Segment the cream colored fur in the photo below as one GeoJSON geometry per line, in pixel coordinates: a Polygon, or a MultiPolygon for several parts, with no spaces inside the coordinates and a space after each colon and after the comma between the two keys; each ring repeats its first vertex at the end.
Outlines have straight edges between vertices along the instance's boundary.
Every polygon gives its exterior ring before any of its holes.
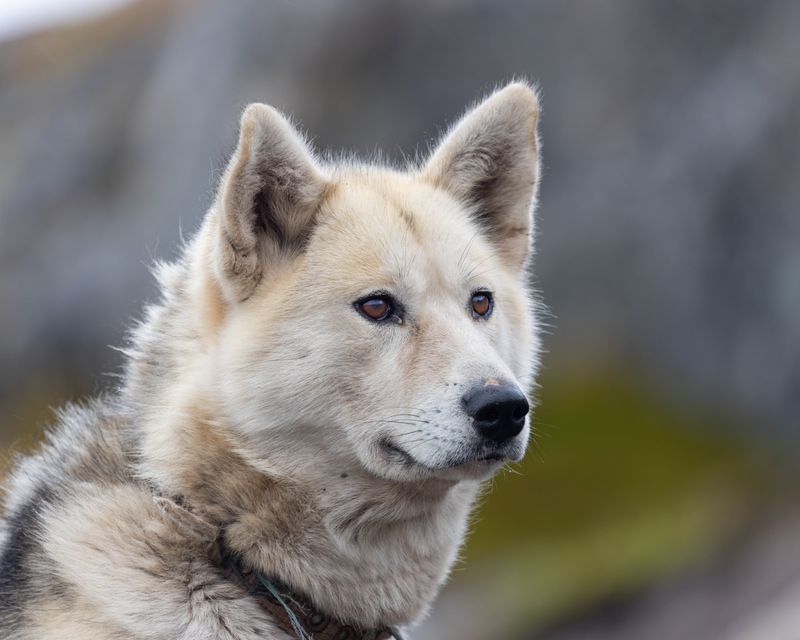
{"type": "MultiPolygon", "coordinates": [[[[473,502],[482,485],[504,462],[475,459],[476,435],[460,400],[471,384],[501,379],[531,389],[539,348],[533,304],[527,284],[538,173],[536,94],[525,84],[514,83],[493,94],[458,122],[425,164],[403,171],[368,165],[319,163],[289,122],[270,106],[250,105],[242,117],[240,140],[207,216],[179,262],[158,268],[164,300],[151,308],[132,337],[124,387],[118,396],[66,415],[43,451],[17,468],[7,502],[8,539],[21,521],[32,529],[23,564],[25,597],[0,610],[0,626],[14,639],[229,639],[284,638],[252,600],[226,581],[206,559],[205,549],[219,527],[246,564],[266,571],[307,594],[320,609],[363,626],[394,625],[410,628],[427,612],[459,551],[473,502]],[[403,323],[375,324],[357,314],[353,302],[373,291],[391,291],[407,309],[403,323]],[[496,309],[487,321],[477,321],[467,310],[472,290],[492,290],[496,309]],[[157,497],[182,498],[194,516],[157,497]]],[[[526,427],[506,453],[509,460],[522,458],[530,428],[526,427]]]]}

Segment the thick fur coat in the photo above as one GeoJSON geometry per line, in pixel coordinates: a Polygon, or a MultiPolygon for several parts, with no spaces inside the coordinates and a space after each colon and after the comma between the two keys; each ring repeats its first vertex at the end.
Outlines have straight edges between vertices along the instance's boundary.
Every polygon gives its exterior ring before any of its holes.
{"type": "Polygon", "coordinates": [[[273,108],[255,103],[243,113],[238,145],[202,225],[176,263],[157,267],[162,299],[149,308],[130,339],[123,385],[114,394],[64,410],[37,454],[19,460],[7,484],[0,567],[0,636],[8,640],[195,640],[288,638],[251,597],[226,579],[207,557],[208,544],[219,534],[244,565],[271,574],[308,597],[323,612],[363,627],[390,625],[410,629],[425,614],[445,580],[464,537],[470,510],[482,483],[506,463],[522,458],[530,430],[527,419],[504,441],[482,438],[465,406],[465,395],[476,385],[531,389],[539,350],[534,306],[528,284],[538,172],[537,99],[529,85],[513,82],[467,112],[424,162],[401,171],[381,166],[319,162],[290,123],[273,108]]]}

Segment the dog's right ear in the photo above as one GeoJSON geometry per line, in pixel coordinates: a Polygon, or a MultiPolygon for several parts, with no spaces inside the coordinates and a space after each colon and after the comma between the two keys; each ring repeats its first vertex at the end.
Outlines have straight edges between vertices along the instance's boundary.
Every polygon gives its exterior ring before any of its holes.
{"type": "Polygon", "coordinates": [[[260,281],[267,265],[301,251],[310,233],[316,213],[329,183],[315,161],[301,134],[276,110],[264,104],[250,104],[242,114],[238,144],[221,181],[216,203],[218,225],[214,261],[214,267],[226,296],[234,301],[241,301],[248,298],[260,281]]]}

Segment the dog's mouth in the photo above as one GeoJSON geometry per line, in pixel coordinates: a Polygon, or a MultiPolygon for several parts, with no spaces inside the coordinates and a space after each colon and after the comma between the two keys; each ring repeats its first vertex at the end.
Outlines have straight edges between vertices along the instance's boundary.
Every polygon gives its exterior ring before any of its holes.
{"type": "Polygon", "coordinates": [[[490,465],[507,462],[513,460],[514,456],[508,451],[504,450],[498,450],[489,452],[476,452],[460,457],[448,459],[442,468],[453,468],[476,464],[481,465],[490,465]]]}
{"type": "Polygon", "coordinates": [[[471,465],[488,466],[494,466],[508,462],[518,461],[523,457],[525,449],[525,443],[514,438],[506,441],[493,443],[487,442],[476,443],[471,448],[451,457],[446,460],[445,468],[451,468],[471,465]]]}
{"type": "Polygon", "coordinates": [[[425,466],[420,463],[410,454],[387,438],[383,438],[380,442],[381,448],[388,453],[390,457],[402,463],[407,466],[417,466],[415,465],[425,466]]]}
{"type": "Polygon", "coordinates": [[[516,445],[505,445],[487,451],[485,448],[477,448],[465,455],[448,457],[440,464],[432,465],[421,462],[403,448],[387,438],[383,438],[380,442],[381,447],[389,457],[408,467],[417,466],[432,471],[441,471],[473,464],[494,464],[517,460],[521,458],[521,453],[516,445]]]}
{"type": "Polygon", "coordinates": [[[486,461],[488,462],[503,461],[507,459],[505,455],[498,453],[492,453],[477,458],[477,461],[486,461]]]}

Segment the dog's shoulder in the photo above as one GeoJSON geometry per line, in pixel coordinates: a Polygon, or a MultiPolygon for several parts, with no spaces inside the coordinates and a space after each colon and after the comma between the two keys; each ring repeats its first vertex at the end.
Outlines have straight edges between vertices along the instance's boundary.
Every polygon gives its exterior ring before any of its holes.
{"type": "Polygon", "coordinates": [[[49,496],[50,501],[58,499],[60,494],[81,483],[118,484],[132,481],[132,444],[126,411],[112,398],[100,397],[81,405],[73,404],[59,410],[55,426],[47,430],[43,443],[34,454],[18,458],[13,466],[6,487],[5,515],[10,520],[30,503],[43,500],[43,496],[49,496]]]}
{"type": "Polygon", "coordinates": [[[46,561],[41,539],[47,526],[47,516],[65,500],[73,500],[87,490],[133,482],[131,450],[125,413],[110,400],[100,398],[83,405],[72,405],[59,412],[55,426],[48,431],[45,441],[35,454],[17,458],[6,483],[4,511],[0,528],[0,627],[3,637],[15,638],[25,623],[25,611],[47,600],[60,597],[65,587],[46,561]]]}

